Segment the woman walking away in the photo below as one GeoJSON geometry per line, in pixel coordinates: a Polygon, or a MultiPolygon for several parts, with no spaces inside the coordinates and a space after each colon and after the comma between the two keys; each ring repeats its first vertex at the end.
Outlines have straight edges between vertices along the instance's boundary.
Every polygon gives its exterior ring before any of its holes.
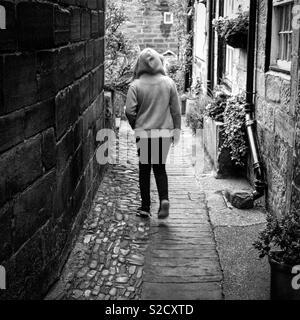
{"type": "Polygon", "coordinates": [[[168,179],[166,171],[166,162],[169,150],[172,143],[177,144],[179,141],[181,126],[181,118],[179,102],[176,86],[173,80],[166,75],[163,64],[163,57],[153,49],[147,48],[141,52],[136,64],[134,72],[134,79],[130,86],[127,97],[126,106],[126,115],[132,128],[135,132],[139,158],[139,181],[142,204],[138,211],[139,216],[147,218],[151,216],[150,209],[151,204],[150,193],[150,178],[151,168],[153,168],[160,201],[160,206],[158,214],[158,219],[166,219],[169,215],[169,208],[168,179]]]}

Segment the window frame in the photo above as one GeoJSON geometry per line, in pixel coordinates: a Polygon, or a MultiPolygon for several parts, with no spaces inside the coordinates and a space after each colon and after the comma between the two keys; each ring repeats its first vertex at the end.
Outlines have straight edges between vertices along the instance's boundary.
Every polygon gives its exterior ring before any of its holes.
{"type": "Polygon", "coordinates": [[[164,24],[169,25],[173,25],[174,21],[174,14],[170,12],[164,12],[164,24]],[[168,19],[169,16],[169,21],[168,19]]]}
{"type": "MultiPolygon", "coordinates": [[[[269,12],[268,16],[269,22],[269,29],[270,35],[267,39],[267,53],[268,58],[266,61],[269,70],[290,74],[291,68],[291,60],[285,60],[279,59],[279,52],[281,47],[280,38],[280,34],[289,34],[287,46],[291,46],[292,46],[293,29],[292,26],[292,11],[294,3],[294,0],[269,0],[269,12]],[[280,12],[278,12],[278,7],[282,7],[285,6],[291,6],[290,20],[291,29],[286,31],[281,30],[281,19],[280,12]]],[[[292,47],[290,49],[290,53],[291,55],[292,47]]],[[[288,49],[288,47],[285,48],[288,49]]]]}

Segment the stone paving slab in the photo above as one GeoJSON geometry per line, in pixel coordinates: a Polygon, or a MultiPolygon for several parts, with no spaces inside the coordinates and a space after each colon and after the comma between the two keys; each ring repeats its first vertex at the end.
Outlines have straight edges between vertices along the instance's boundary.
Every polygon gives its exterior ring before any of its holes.
{"type": "Polygon", "coordinates": [[[172,287],[165,285],[167,284],[151,283],[145,283],[143,292],[142,299],[147,300],[190,300],[192,295],[193,300],[222,300],[221,287],[219,282],[211,282],[209,283],[176,283],[172,285],[172,287]]]}
{"type": "MultiPolygon", "coordinates": [[[[216,248],[215,240],[206,205],[206,196],[204,192],[200,192],[188,155],[184,155],[185,161],[175,161],[167,166],[169,178],[170,206],[170,217],[164,221],[160,221],[154,216],[151,222],[151,230],[148,249],[146,253],[144,272],[144,283],[142,291],[142,298],[148,300],[173,300],[222,299],[222,273],[216,248]]],[[[153,194],[157,196],[154,179],[152,179],[153,194]]],[[[159,207],[156,200],[152,207],[155,213],[159,207]]]]}

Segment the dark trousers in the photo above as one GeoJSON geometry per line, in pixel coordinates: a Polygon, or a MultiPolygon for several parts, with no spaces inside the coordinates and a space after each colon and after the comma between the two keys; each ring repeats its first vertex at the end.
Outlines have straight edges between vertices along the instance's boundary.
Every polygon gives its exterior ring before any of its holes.
{"type": "Polygon", "coordinates": [[[151,168],[153,167],[154,174],[155,178],[160,201],[165,200],[169,200],[168,187],[168,179],[166,171],[166,162],[171,143],[171,138],[140,138],[142,139],[137,139],[138,153],[140,161],[139,162],[139,183],[142,202],[142,209],[146,211],[150,210],[151,201],[150,196],[150,180],[151,168]]]}

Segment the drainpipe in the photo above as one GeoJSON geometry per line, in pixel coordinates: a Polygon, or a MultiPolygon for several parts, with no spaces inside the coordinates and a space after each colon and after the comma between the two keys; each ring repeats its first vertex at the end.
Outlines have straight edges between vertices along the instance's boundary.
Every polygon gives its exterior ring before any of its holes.
{"type": "Polygon", "coordinates": [[[248,37],[247,60],[247,74],[246,97],[246,103],[245,107],[246,117],[246,122],[247,130],[251,153],[253,158],[253,166],[255,178],[255,190],[253,193],[253,200],[257,200],[264,195],[265,185],[264,180],[264,176],[260,160],[255,132],[256,122],[254,114],[254,79],[255,57],[255,50],[256,28],[256,16],[257,0],[250,0],[249,27],[248,37]]]}
{"type": "Polygon", "coordinates": [[[215,12],[214,14],[215,6],[215,0],[211,0],[210,2],[209,0],[207,4],[208,8],[208,53],[207,74],[207,83],[208,93],[211,94],[213,90],[214,84],[214,49],[215,45],[214,40],[214,32],[212,24],[212,22],[215,17],[215,12]]]}

